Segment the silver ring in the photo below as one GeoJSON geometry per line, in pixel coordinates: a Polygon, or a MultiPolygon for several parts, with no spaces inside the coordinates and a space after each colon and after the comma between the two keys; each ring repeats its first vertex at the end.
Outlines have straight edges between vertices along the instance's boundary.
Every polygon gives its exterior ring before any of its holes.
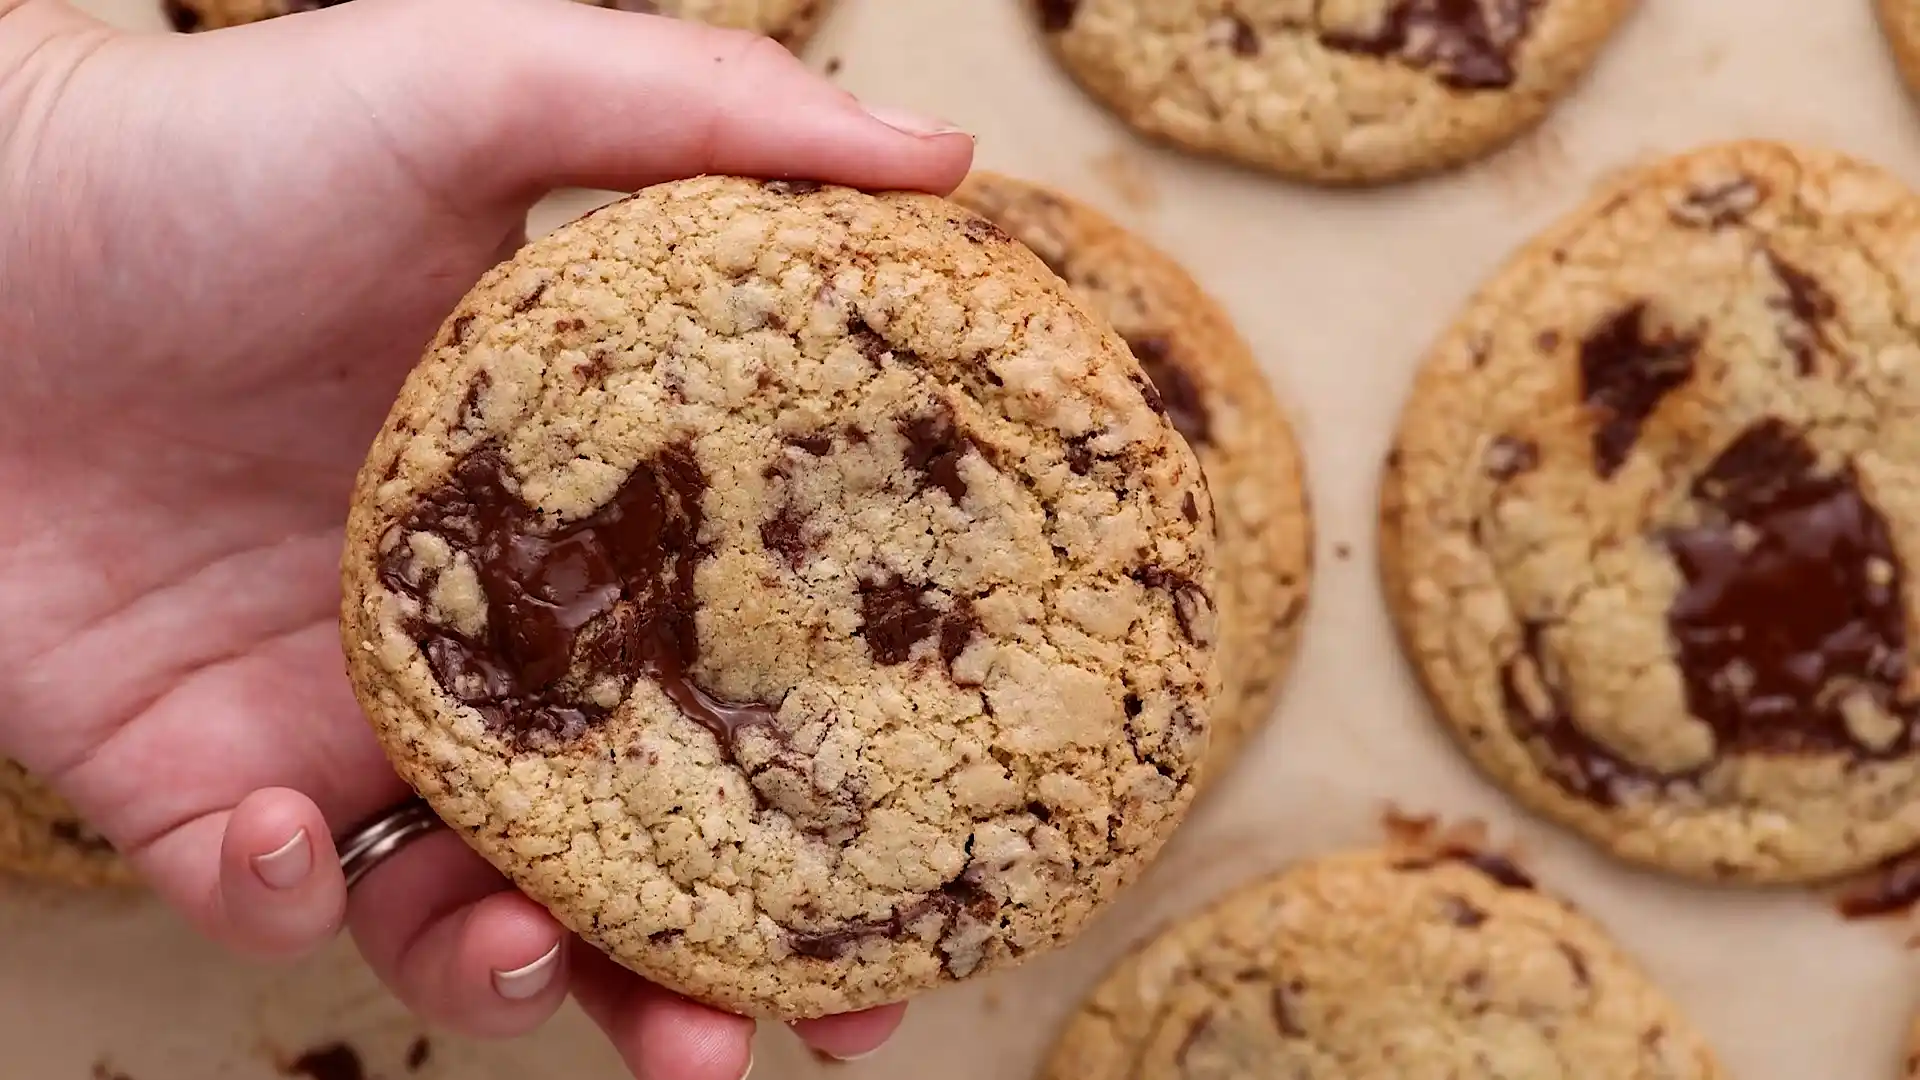
{"type": "Polygon", "coordinates": [[[425,800],[414,798],[391,809],[347,836],[337,845],[346,884],[349,889],[373,870],[415,840],[443,826],[442,822],[425,800]]]}

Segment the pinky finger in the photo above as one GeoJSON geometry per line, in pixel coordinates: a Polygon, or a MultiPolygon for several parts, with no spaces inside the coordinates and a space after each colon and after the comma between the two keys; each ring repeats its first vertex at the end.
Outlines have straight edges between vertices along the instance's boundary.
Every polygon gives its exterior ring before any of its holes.
{"type": "Polygon", "coordinates": [[[336,936],[344,920],[346,885],[328,827],[316,805],[304,795],[288,789],[264,789],[251,794],[233,810],[226,823],[220,850],[218,903],[225,917],[229,941],[237,948],[268,957],[298,957],[324,945],[336,936]]]}

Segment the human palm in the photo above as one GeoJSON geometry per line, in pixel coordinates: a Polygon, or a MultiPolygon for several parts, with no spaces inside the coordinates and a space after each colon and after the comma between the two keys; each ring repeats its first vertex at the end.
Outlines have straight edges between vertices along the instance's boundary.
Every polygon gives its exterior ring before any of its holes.
{"type": "MultiPolygon", "coordinates": [[[[346,895],[331,838],[406,796],[363,722],[344,677],[337,634],[339,546],[352,476],[408,369],[463,291],[519,242],[528,204],[556,185],[631,187],[704,171],[806,176],[867,186],[947,189],[966,169],[971,143],[934,125],[866,111],[763,40],[552,0],[377,0],[193,39],[120,37],[48,0],[0,0],[0,302],[0,710],[0,749],[45,776],[134,861],[158,891],[210,935],[251,952],[298,953],[325,939],[345,914],[372,966],[418,1011],[476,1034],[511,1034],[540,1022],[572,988],[643,1076],[732,1080],[745,1062],[747,1027],[650,988],[581,947],[559,949],[561,929],[446,833],[423,840],[346,895]]],[[[828,1020],[803,1033],[832,1053],[860,1052],[884,1038],[892,1016],[828,1020]]]]}

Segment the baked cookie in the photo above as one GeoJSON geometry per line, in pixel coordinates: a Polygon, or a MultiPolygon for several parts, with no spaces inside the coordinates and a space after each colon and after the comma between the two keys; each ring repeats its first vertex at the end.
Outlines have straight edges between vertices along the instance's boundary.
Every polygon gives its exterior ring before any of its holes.
{"type": "Polygon", "coordinates": [[[1420,855],[1364,850],[1318,858],[1242,888],[1211,908],[1168,929],[1113,969],[1069,1023],[1042,1076],[1049,1080],[1398,1080],[1409,1077],[1605,1077],[1609,1080],[1709,1080],[1727,1075],[1675,1005],[1603,929],[1565,903],[1541,892],[1509,865],[1461,852],[1420,855]]]}
{"type": "Polygon", "coordinates": [[[1879,23],[1901,76],[1910,89],[1920,92],[1920,0],[1875,0],[1879,23]]]}
{"type": "Polygon", "coordinates": [[[1519,252],[1477,295],[1419,372],[1387,464],[1382,503],[1382,573],[1401,636],[1439,711],[1479,766],[1521,800],[1628,859],[1688,875],[1759,882],[1813,881],[1857,871],[1920,844],[1920,688],[1910,661],[1920,548],[1920,268],[1920,200],[1880,168],[1823,150],[1745,141],[1710,147],[1633,172],[1519,252]]]}
{"type": "Polygon", "coordinates": [[[1220,696],[1215,703],[1210,761],[1224,767],[1272,714],[1297,642],[1313,567],[1310,510],[1299,449],[1287,417],[1247,345],[1220,306],[1171,258],[1092,209],[1040,186],[989,173],[975,173],[954,196],[955,201],[985,216],[1035,251],[1122,335],[1152,380],[1172,420],[1200,459],[1215,504],[1218,535],[1220,696]]]}
{"type": "Polygon", "coordinates": [[[73,809],[16,763],[0,758],[0,873],[77,886],[132,886],[138,879],[132,868],[115,853],[111,845],[81,821],[73,809]]]}
{"type": "MultiPolygon", "coordinates": [[[[769,35],[795,50],[806,43],[833,0],[581,0],[595,6],[690,19],[718,26],[749,30],[769,35]]],[[[161,0],[171,25],[180,32],[195,32],[247,24],[285,15],[336,6],[348,0],[161,0]]]]}
{"type": "Polygon", "coordinates": [[[1481,157],[1535,124],[1579,81],[1636,0],[1284,0],[1228,4],[1220,0],[1031,0],[1049,45],[1077,81],[1140,132],[1193,150],[1225,157],[1301,179],[1327,183],[1378,183],[1430,172],[1481,157]]]}
{"type": "Polygon", "coordinates": [[[792,1019],[869,1007],[1060,944],[1150,859],[1190,803],[1214,694],[1213,513],[1200,468],[1120,337],[1083,310],[1041,261],[989,222],[931,195],[869,195],[805,183],[706,178],[652,188],[538,240],[486,277],[448,320],[372,448],[355,493],[344,563],[343,640],[360,700],[402,774],[495,865],[581,935],[656,982],[747,1015],[792,1019]]]}

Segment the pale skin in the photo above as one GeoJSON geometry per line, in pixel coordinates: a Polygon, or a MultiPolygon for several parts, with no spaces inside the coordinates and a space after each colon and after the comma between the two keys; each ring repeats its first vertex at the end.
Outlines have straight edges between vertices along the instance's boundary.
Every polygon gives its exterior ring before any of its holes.
{"type": "MultiPolygon", "coordinates": [[[[251,956],[298,958],[349,928],[374,972],[427,1021],[482,1038],[525,1034],[575,996],[641,1080],[735,1080],[749,1069],[752,1025],[653,987],[580,944],[445,831],[411,846],[347,894],[334,840],[407,795],[373,739],[346,683],[337,635],[338,561],[350,481],[408,369],[467,287],[521,242],[525,210],[548,191],[568,185],[626,189],[704,172],[803,177],[867,187],[949,191],[970,167],[972,139],[939,122],[861,105],[765,39],[556,0],[372,0],[204,36],[121,35],[53,0],[0,0],[0,751],[44,776],[134,862],[160,896],[212,939],[251,956]]],[[[858,1057],[881,1046],[901,1018],[896,1008],[796,1025],[798,1035],[829,1056],[858,1057]]]]}

